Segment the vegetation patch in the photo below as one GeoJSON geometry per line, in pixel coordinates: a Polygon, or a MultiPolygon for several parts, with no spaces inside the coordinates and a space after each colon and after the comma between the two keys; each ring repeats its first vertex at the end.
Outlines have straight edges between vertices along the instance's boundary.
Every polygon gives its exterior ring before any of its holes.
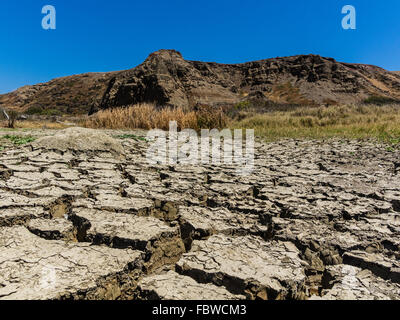
{"type": "Polygon", "coordinates": [[[6,139],[7,139],[11,141],[14,145],[22,145],[33,142],[37,138],[35,138],[31,136],[26,136],[10,135],[6,135],[1,138],[6,139]]]}
{"type": "Polygon", "coordinates": [[[275,102],[280,103],[285,103],[293,105],[304,106],[314,106],[315,104],[314,102],[306,98],[301,94],[300,89],[294,86],[290,82],[286,82],[273,86],[272,91],[268,96],[269,99],[275,102]]]}
{"type": "Polygon", "coordinates": [[[139,104],[131,106],[102,110],[83,121],[82,126],[90,128],[125,129],[146,129],[144,130],[157,129],[168,130],[170,121],[176,121],[180,130],[187,128],[198,130],[205,128],[221,128],[226,127],[227,119],[222,109],[214,108],[207,106],[196,106],[194,110],[187,111],[182,108],[159,108],[150,104],[139,104]]]}
{"type": "MultiPolygon", "coordinates": [[[[157,128],[168,131],[170,121],[177,121],[179,129],[190,128],[196,130],[210,128],[234,128],[255,129],[255,135],[269,141],[289,138],[300,139],[326,139],[330,138],[367,139],[373,138],[386,143],[393,149],[400,149],[400,105],[392,104],[380,106],[367,104],[363,105],[332,105],[328,107],[296,107],[292,105],[272,105],[270,110],[267,105],[261,105],[258,110],[253,102],[243,102],[224,112],[220,109],[206,106],[197,106],[193,111],[185,111],[179,108],[157,108],[153,105],[143,104],[101,111],[85,120],[83,126],[93,128],[124,129],[143,129],[147,130],[157,128]]],[[[116,137],[122,139],[129,139],[142,140],[143,138],[130,134],[123,134],[116,137]]]]}
{"type": "Polygon", "coordinates": [[[243,128],[254,129],[256,135],[269,141],[273,141],[285,138],[303,138],[310,139],[341,138],[359,139],[374,138],[387,143],[394,148],[400,148],[400,105],[388,105],[384,106],[368,105],[346,105],[344,106],[316,107],[303,107],[292,110],[284,111],[277,111],[266,113],[253,115],[241,120],[235,120],[231,122],[230,127],[235,128],[243,128]]]}
{"type": "Polygon", "coordinates": [[[30,115],[34,115],[53,116],[60,116],[63,114],[61,110],[55,109],[45,109],[39,106],[32,106],[26,110],[26,114],[30,115]]]}
{"type": "Polygon", "coordinates": [[[380,96],[371,96],[363,101],[365,104],[369,104],[381,106],[389,104],[396,104],[400,103],[400,101],[388,97],[380,96]]]}
{"type": "Polygon", "coordinates": [[[148,141],[143,137],[141,137],[134,134],[124,134],[120,135],[116,135],[113,137],[120,139],[132,139],[136,141],[148,141]]]}

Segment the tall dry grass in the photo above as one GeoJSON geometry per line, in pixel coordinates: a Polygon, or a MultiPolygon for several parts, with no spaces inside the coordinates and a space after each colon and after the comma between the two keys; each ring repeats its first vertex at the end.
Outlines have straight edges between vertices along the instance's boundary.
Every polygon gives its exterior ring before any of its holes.
{"type": "Polygon", "coordinates": [[[179,129],[191,128],[197,130],[204,128],[220,128],[226,125],[226,118],[221,110],[216,110],[209,107],[200,107],[192,111],[186,111],[181,108],[164,108],[160,109],[151,104],[139,104],[131,106],[102,110],[86,119],[81,125],[91,128],[124,129],[144,129],[146,130],[158,128],[156,129],[169,130],[169,121],[176,121],[179,129]]]}
{"type": "Polygon", "coordinates": [[[197,130],[204,128],[237,128],[254,129],[256,135],[270,141],[285,138],[294,138],[319,139],[339,137],[353,139],[374,138],[400,146],[400,105],[388,105],[384,106],[368,105],[349,105],[322,107],[303,107],[287,110],[279,110],[262,113],[247,112],[243,119],[237,120],[228,120],[222,111],[209,107],[200,107],[191,111],[185,111],[180,108],[169,108],[159,109],[150,104],[140,104],[127,107],[118,108],[101,111],[85,120],[82,125],[91,128],[126,129],[143,129],[147,130],[155,128],[168,130],[170,121],[177,121],[179,129],[190,128],[197,130]]]}
{"type": "Polygon", "coordinates": [[[287,111],[278,111],[261,114],[251,115],[239,121],[233,121],[229,126],[235,128],[251,128],[255,129],[255,134],[268,140],[275,140],[283,138],[312,138],[319,139],[335,137],[352,138],[358,139],[367,138],[375,138],[396,144],[400,144],[400,105],[375,106],[373,105],[344,105],[342,106],[318,107],[303,107],[287,111]]]}

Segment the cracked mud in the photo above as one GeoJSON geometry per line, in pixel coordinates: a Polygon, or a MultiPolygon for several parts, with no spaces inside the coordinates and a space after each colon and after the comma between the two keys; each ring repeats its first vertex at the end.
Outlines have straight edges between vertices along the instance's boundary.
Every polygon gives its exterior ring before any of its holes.
{"type": "MultiPolygon", "coordinates": [[[[69,129],[60,132],[32,130],[29,134],[38,138],[32,145],[7,148],[0,153],[0,299],[400,299],[400,180],[399,151],[393,152],[375,142],[330,140],[324,141],[300,141],[288,140],[272,143],[256,142],[254,173],[247,176],[237,176],[235,166],[223,165],[173,166],[149,165],[145,157],[148,143],[141,140],[112,138],[120,132],[80,129],[69,129]]],[[[145,137],[144,131],[134,133],[145,137]]]]}

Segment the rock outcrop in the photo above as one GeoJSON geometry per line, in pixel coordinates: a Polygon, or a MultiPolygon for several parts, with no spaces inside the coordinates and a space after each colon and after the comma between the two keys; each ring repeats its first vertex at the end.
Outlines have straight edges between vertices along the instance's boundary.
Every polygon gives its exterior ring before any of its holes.
{"type": "MultiPolygon", "coordinates": [[[[400,77],[375,66],[341,63],[329,58],[325,58],[315,55],[305,55],[264,60],[232,65],[184,60],[181,54],[173,50],[161,50],[150,55],[144,63],[134,69],[118,74],[110,81],[109,86],[99,106],[99,109],[143,102],[153,102],[161,106],[168,105],[189,108],[193,107],[197,104],[218,105],[231,105],[241,101],[253,98],[283,103],[298,104],[350,103],[360,101],[371,95],[379,95],[400,98],[400,77]]],[[[98,109],[94,107],[92,112],[98,109]]]]}

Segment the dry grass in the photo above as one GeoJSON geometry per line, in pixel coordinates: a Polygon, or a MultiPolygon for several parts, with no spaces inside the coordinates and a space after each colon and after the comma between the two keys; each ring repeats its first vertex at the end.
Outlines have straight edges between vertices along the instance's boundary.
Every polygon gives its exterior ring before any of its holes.
{"type": "MultiPolygon", "coordinates": [[[[15,125],[15,129],[63,129],[68,127],[69,126],[62,123],[54,122],[53,122],[49,120],[44,120],[30,121],[24,120],[26,121],[16,121],[15,125]]],[[[4,123],[0,123],[0,128],[7,128],[7,126],[6,122],[2,122],[4,123]]]]}
{"type": "MultiPolygon", "coordinates": [[[[149,104],[142,104],[132,106],[101,111],[94,115],[86,118],[80,125],[92,128],[119,129],[143,129],[147,130],[155,128],[169,130],[169,121],[177,121],[179,129],[190,128],[197,130],[204,128],[236,128],[255,129],[255,134],[270,141],[288,138],[322,139],[339,137],[353,139],[376,138],[400,147],[400,105],[392,104],[383,106],[371,105],[365,105],[357,106],[353,105],[322,107],[304,107],[287,110],[279,110],[263,113],[256,113],[246,110],[242,110],[240,120],[228,120],[222,111],[209,107],[204,106],[192,111],[185,111],[180,108],[173,109],[169,108],[159,109],[149,104]]],[[[62,129],[68,126],[64,124],[47,121],[18,121],[15,127],[29,129],[35,128],[62,129]]]]}
{"type": "Polygon", "coordinates": [[[355,139],[370,138],[377,138],[393,144],[400,144],[400,105],[377,106],[365,105],[359,106],[347,105],[345,106],[315,107],[305,107],[299,108],[289,111],[277,111],[268,113],[253,115],[239,121],[233,121],[230,126],[236,128],[255,128],[255,134],[268,140],[275,140],[283,138],[311,138],[320,139],[338,137],[355,139]]]}
{"type": "Polygon", "coordinates": [[[286,82],[273,86],[271,93],[268,96],[269,100],[278,103],[282,103],[307,106],[314,105],[313,101],[306,98],[300,93],[300,89],[293,86],[290,82],[286,82]]]}
{"type": "Polygon", "coordinates": [[[70,126],[62,123],[53,122],[49,121],[22,121],[17,123],[16,128],[29,129],[64,129],[68,127],[70,126]]]}
{"type": "Polygon", "coordinates": [[[225,126],[226,120],[222,112],[208,107],[202,107],[193,111],[185,111],[181,108],[165,108],[159,109],[150,104],[139,104],[131,106],[109,109],[101,111],[86,119],[82,124],[84,127],[95,128],[120,129],[143,129],[147,130],[156,128],[164,130],[169,130],[169,121],[176,121],[179,129],[189,128],[197,130],[204,128],[219,128],[225,126]]]}

